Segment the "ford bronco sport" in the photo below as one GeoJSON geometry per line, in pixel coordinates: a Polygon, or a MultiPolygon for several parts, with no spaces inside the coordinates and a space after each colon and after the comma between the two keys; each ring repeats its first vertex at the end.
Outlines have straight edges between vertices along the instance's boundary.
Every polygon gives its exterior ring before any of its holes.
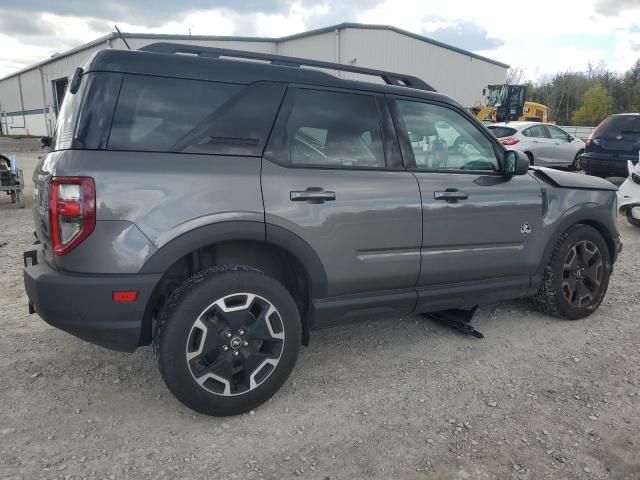
{"type": "Polygon", "coordinates": [[[102,50],[73,76],[57,124],[50,152],[34,171],[36,244],[25,254],[24,278],[31,309],[48,323],[98,345],[127,352],[151,343],[163,378],[177,398],[192,409],[212,415],[229,415],[249,411],[273,395],[291,373],[301,344],[307,344],[310,330],[366,316],[396,316],[468,307],[507,299],[532,297],[546,313],[574,320],[591,314],[602,302],[620,245],[616,226],[616,187],[602,179],[530,166],[526,157],[505,147],[462,106],[415,77],[357,67],[271,55],[162,43],[134,51],[102,50]]]}

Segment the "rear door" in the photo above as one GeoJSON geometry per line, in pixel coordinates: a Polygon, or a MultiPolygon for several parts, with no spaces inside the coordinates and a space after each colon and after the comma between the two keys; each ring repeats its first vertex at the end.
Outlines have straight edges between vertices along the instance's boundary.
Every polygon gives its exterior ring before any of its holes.
{"type": "Polygon", "coordinates": [[[502,172],[499,147],[462,112],[448,105],[397,98],[392,103],[398,131],[404,145],[403,154],[419,183],[422,197],[423,221],[422,264],[418,286],[424,287],[491,282],[505,279],[522,288],[528,288],[530,276],[538,266],[542,248],[542,198],[540,184],[529,175],[505,177],[502,172]]]}
{"type": "Polygon", "coordinates": [[[553,143],[546,128],[542,125],[534,125],[534,126],[524,129],[522,134],[528,138],[530,146],[529,150],[534,154],[534,161],[536,165],[544,166],[553,163],[553,143]]]}
{"type": "MultiPolygon", "coordinates": [[[[261,176],[265,210],[267,240],[280,228],[297,235],[315,251],[324,267],[328,281],[324,296],[371,300],[382,292],[395,291],[398,295],[385,301],[386,313],[409,313],[415,304],[415,285],[419,275],[422,218],[418,185],[413,175],[402,168],[400,151],[383,95],[369,94],[356,91],[300,87],[289,87],[264,156],[261,176]]],[[[316,323],[338,322],[340,315],[316,313],[316,323]]]]}

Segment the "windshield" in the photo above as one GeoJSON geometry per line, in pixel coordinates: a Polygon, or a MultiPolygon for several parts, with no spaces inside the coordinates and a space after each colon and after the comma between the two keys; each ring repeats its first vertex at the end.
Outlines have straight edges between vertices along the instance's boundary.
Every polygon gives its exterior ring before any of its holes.
{"type": "Polygon", "coordinates": [[[496,85],[490,85],[488,88],[487,101],[487,105],[492,106],[500,105],[504,95],[503,94],[504,86],[496,85]]]}

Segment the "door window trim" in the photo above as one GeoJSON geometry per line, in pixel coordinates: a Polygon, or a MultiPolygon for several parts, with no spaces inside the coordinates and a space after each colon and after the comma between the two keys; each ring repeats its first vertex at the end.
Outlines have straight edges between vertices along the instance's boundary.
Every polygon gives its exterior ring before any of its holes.
{"type": "Polygon", "coordinates": [[[464,110],[449,104],[435,100],[397,95],[389,95],[385,95],[392,117],[400,144],[405,169],[410,172],[419,173],[462,174],[500,176],[504,176],[504,156],[506,151],[503,149],[495,137],[486,128],[483,130],[476,125],[477,119],[464,110]],[[414,153],[409,140],[406,126],[398,107],[397,100],[409,101],[446,108],[457,113],[470,120],[470,124],[480,132],[489,142],[493,147],[494,152],[500,168],[498,171],[478,170],[442,169],[430,169],[418,168],[415,159],[414,153]]]}
{"type": "Polygon", "coordinates": [[[401,148],[398,140],[389,108],[383,94],[378,92],[302,84],[289,84],[284,94],[283,100],[264,151],[263,158],[286,168],[315,169],[319,170],[380,171],[403,171],[404,167],[402,163],[401,148]],[[377,109],[385,165],[380,167],[355,167],[347,165],[316,165],[296,164],[292,163],[287,139],[286,124],[294,106],[295,92],[300,90],[321,91],[369,96],[373,99],[377,109]],[[282,161],[283,157],[287,161],[282,161]]]}

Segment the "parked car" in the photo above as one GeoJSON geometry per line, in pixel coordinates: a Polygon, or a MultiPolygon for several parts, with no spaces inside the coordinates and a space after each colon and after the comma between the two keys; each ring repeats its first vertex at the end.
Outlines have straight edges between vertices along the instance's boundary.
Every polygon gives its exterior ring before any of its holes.
{"type": "Polygon", "coordinates": [[[628,177],[618,190],[618,206],[620,213],[625,215],[630,224],[640,227],[640,162],[634,166],[632,162],[628,160],[628,177]]]}
{"type": "Polygon", "coordinates": [[[24,281],[31,308],[48,323],[98,345],[127,352],[151,343],[163,378],[176,397],[192,409],[215,416],[247,412],[272,396],[292,372],[301,344],[308,344],[311,330],[363,317],[405,315],[480,305],[513,298],[534,297],[543,312],[575,320],[591,314],[602,302],[621,243],[615,222],[616,188],[605,180],[542,168],[531,169],[524,154],[508,150],[463,107],[415,77],[351,66],[256,53],[160,43],[136,51],[102,50],[74,75],[64,99],[49,153],[34,171],[36,244],[25,253],[24,281]],[[385,84],[343,79],[302,65],[381,77],[385,84]]]}
{"type": "Polygon", "coordinates": [[[638,162],[640,149],[640,113],[624,113],[609,116],[592,132],[586,143],[585,151],[581,158],[581,164],[587,174],[603,177],[627,177],[627,162],[631,161],[634,165],[638,162]]]}
{"type": "Polygon", "coordinates": [[[584,152],[585,144],[582,140],[574,137],[556,125],[536,122],[510,122],[490,125],[488,127],[506,148],[512,150],[518,150],[524,152],[532,165],[555,167],[567,167],[573,170],[580,170],[580,155],[584,152]]]}

